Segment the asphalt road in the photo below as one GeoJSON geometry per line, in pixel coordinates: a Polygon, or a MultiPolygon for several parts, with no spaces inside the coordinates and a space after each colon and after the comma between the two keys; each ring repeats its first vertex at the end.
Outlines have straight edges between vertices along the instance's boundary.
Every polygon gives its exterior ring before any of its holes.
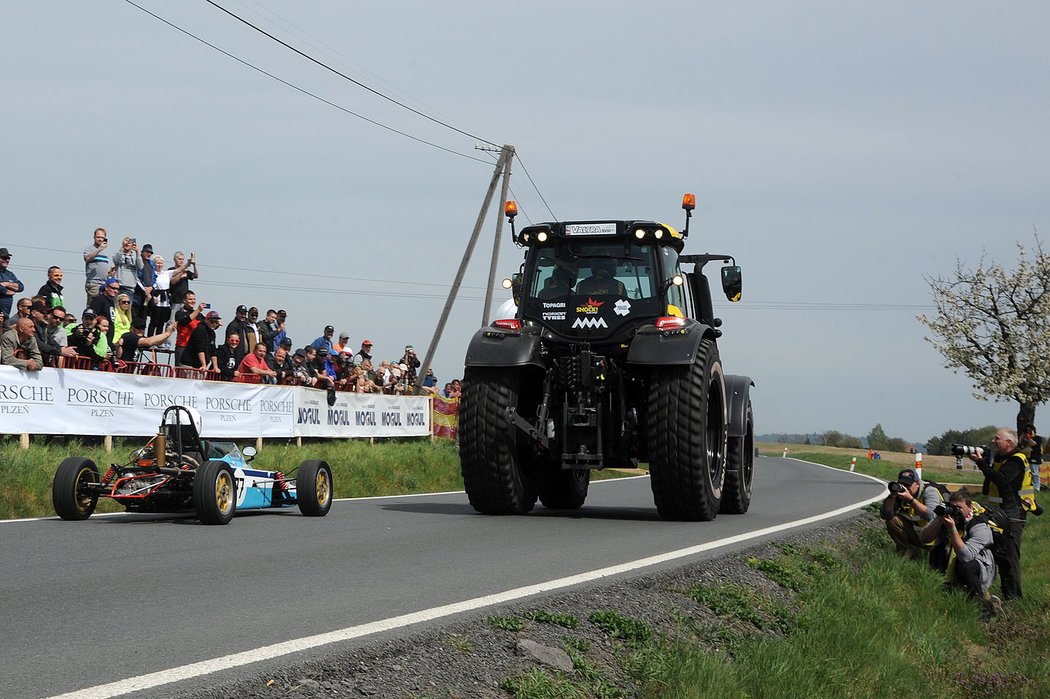
{"type": "MultiPolygon", "coordinates": [[[[861,476],[779,458],[759,458],[756,463],[755,492],[750,511],[745,516],[721,516],[711,523],[664,522],[657,517],[647,478],[593,483],[585,508],[570,514],[538,510],[526,517],[491,518],[473,513],[463,494],[338,501],[326,518],[304,518],[296,511],[240,514],[228,527],[201,526],[194,519],[133,515],[94,517],[85,522],[65,522],[55,519],[0,523],[0,696],[43,697],[85,689],[304,637],[345,629],[676,551],[805,519],[880,496],[884,486],[861,476]]],[[[180,691],[210,681],[206,675],[178,684],[180,691]]],[[[96,690],[83,696],[111,696],[120,690],[96,690]]],[[[164,685],[146,694],[163,695],[175,687],[164,685]]],[[[695,550],[685,561],[707,554],[695,550]]]]}

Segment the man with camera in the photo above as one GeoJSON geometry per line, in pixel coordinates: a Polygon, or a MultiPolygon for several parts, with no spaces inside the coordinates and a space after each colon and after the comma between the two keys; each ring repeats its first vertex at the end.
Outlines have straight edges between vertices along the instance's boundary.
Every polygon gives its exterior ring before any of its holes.
{"type": "MultiPolygon", "coordinates": [[[[919,536],[929,522],[935,519],[935,508],[943,504],[943,497],[938,488],[919,479],[917,472],[912,468],[905,468],[899,472],[897,481],[888,483],[889,494],[882,504],[880,515],[886,522],[887,530],[896,547],[897,553],[909,559],[917,558],[932,547],[932,542],[923,542],[919,536]]],[[[937,555],[931,555],[930,566],[943,570],[944,561],[938,559],[937,555]]]]}
{"type": "Polygon", "coordinates": [[[1003,537],[1003,544],[993,551],[995,562],[999,570],[1003,595],[1007,599],[1022,597],[1020,560],[1021,538],[1028,511],[1041,512],[1036,504],[1027,455],[1019,447],[1017,433],[1007,427],[999,430],[993,439],[991,453],[983,447],[959,447],[961,454],[970,457],[985,476],[982,493],[986,495],[989,504],[1000,507],[1008,517],[1010,525],[1003,537]]]}
{"type": "Polygon", "coordinates": [[[948,505],[940,505],[935,509],[936,516],[923,530],[920,537],[924,543],[938,542],[937,547],[944,547],[948,557],[947,574],[947,586],[965,588],[969,597],[984,599],[988,612],[997,613],[1002,611],[1001,599],[988,593],[995,579],[996,567],[993,552],[993,534],[986,516],[976,514],[971,496],[964,488],[949,494],[948,505]]]}

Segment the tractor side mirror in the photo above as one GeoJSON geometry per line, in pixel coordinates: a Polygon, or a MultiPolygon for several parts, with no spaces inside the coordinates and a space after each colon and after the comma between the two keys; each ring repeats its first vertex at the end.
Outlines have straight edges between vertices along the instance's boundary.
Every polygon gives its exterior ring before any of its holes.
{"type": "Polygon", "coordinates": [[[721,268],[722,287],[727,299],[731,302],[738,302],[742,296],[742,274],[740,266],[725,266],[721,268]]]}

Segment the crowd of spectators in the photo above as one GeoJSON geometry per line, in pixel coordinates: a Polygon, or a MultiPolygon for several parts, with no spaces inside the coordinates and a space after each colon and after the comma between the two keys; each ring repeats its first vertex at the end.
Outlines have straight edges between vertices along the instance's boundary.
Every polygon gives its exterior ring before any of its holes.
{"type": "MultiPolygon", "coordinates": [[[[12,255],[6,247],[0,250],[0,363],[31,371],[52,367],[158,373],[157,352],[170,354],[174,376],[260,383],[307,386],[332,390],[395,395],[413,394],[422,364],[412,345],[407,345],[399,359],[378,359],[370,340],[364,339],[355,352],[348,332],[341,332],[335,342],[335,327],[327,324],[318,338],[297,348],[287,331],[287,311],[268,309],[261,320],[259,307],[239,305],[220,336],[224,318],[208,304],[200,303],[190,284],[200,276],[195,254],[174,253],[170,268],[148,243],[139,248],[136,238],[124,236],[117,251],[110,252],[106,229],[95,229],[92,244],[84,250],[86,307],[79,319],[68,311],[74,301],[63,285],[64,271],[56,265],[48,269],[47,278],[35,296],[15,299],[26,287],[9,268],[12,255]]],[[[426,369],[417,392],[458,399],[461,387],[458,378],[439,389],[432,369],[426,369]]]]}

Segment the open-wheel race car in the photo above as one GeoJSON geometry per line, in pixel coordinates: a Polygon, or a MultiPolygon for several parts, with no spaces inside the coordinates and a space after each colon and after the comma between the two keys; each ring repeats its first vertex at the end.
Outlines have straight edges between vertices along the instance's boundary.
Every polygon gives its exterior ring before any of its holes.
{"type": "Polygon", "coordinates": [[[56,513],[64,520],[85,520],[93,513],[100,497],[109,498],[123,505],[128,512],[174,512],[193,511],[203,524],[228,524],[237,510],[262,510],[297,506],[304,516],[325,516],[330,509],[334,498],[331,467],[323,460],[305,460],[290,474],[255,469],[249,466],[257,451],[247,446],[242,453],[234,442],[204,440],[200,437],[201,417],[195,409],[183,405],[165,408],[158,432],[145,446],[135,451],[126,464],[112,464],[102,477],[94,461],[81,456],[69,456],[60,465],[53,480],[52,499],[56,513]]]}

